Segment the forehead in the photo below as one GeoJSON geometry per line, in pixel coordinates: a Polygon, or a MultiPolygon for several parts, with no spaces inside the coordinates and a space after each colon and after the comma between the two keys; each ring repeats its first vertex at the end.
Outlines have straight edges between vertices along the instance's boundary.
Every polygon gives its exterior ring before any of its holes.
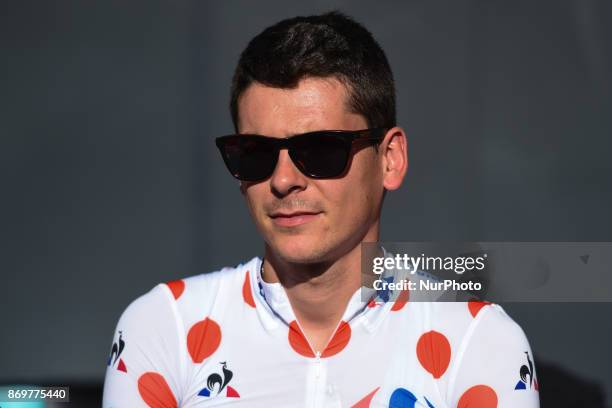
{"type": "Polygon", "coordinates": [[[348,91],[345,85],[335,78],[305,78],[300,81],[297,87],[289,89],[269,87],[256,82],[250,85],[240,98],[238,103],[239,121],[239,132],[244,133],[256,133],[282,137],[289,135],[315,130],[328,129],[355,129],[362,128],[365,121],[362,116],[351,112],[348,107],[348,91]]]}

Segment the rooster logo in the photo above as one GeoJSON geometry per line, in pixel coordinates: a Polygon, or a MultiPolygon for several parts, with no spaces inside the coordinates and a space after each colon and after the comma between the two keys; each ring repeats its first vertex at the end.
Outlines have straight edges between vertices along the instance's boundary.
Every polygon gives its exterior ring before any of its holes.
{"type": "Polygon", "coordinates": [[[117,342],[114,342],[111,351],[107,364],[109,366],[115,366],[115,365],[119,359],[119,362],[117,366],[117,370],[122,371],[127,373],[127,369],[122,359],[120,359],[121,353],[124,351],[125,343],[122,338],[122,331],[119,331],[119,338],[117,342]]]}
{"type": "Polygon", "coordinates": [[[531,389],[532,387],[536,390],[539,390],[539,386],[537,380],[534,376],[534,367],[532,362],[527,351],[525,352],[528,365],[521,365],[519,372],[520,379],[515,386],[515,390],[526,390],[527,388],[531,389]]]}
{"type": "Polygon", "coordinates": [[[228,384],[231,380],[233,376],[233,372],[227,368],[227,362],[220,362],[222,371],[221,374],[215,373],[209,375],[206,382],[207,386],[201,390],[198,394],[200,396],[210,397],[216,389],[216,394],[214,395],[219,395],[225,388],[225,396],[233,398],[239,398],[240,396],[238,392],[228,384]]]}

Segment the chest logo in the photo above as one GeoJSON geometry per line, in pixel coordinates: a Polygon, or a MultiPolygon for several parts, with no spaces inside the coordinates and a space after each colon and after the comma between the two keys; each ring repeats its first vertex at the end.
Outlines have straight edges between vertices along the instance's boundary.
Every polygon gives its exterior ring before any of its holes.
{"type": "Polygon", "coordinates": [[[221,372],[216,372],[209,375],[206,382],[206,387],[201,390],[197,395],[205,397],[217,396],[224,392],[225,396],[231,398],[240,398],[239,393],[232,387],[228,385],[233,377],[233,372],[227,368],[227,362],[220,362],[221,366],[221,372]]]}
{"type": "Polygon", "coordinates": [[[527,361],[527,364],[522,365],[519,370],[519,376],[520,378],[515,387],[515,390],[524,390],[533,388],[535,391],[539,390],[539,385],[536,377],[535,379],[534,367],[533,363],[530,358],[528,352],[525,352],[527,361]]]}
{"type": "Polygon", "coordinates": [[[107,364],[110,368],[110,366],[114,367],[118,370],[127,373],[127,369],[125,364],[122,358],[120,358],[121,355],[125,346],[125,342],[122,338],[122,331],[119,331],[119,337],[117,341],[113,343],[112,349],[108,359],[107,364]]]}

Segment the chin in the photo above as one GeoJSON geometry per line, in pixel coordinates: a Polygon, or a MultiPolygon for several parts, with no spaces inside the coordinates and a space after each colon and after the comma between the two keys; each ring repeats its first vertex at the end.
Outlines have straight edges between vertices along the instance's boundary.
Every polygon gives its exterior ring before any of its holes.
{"type": "Polygon", "coordinates": [[[321,245],[321,242],[314,242],[310,240],[298,239],[293,240],[290,238],[282,237],[271,243],[270,248],[279,258],[286,262],[300,264],[304,264],[319,263],[325,261],[329,255],[330,251],[328,249],[321,245]]]}

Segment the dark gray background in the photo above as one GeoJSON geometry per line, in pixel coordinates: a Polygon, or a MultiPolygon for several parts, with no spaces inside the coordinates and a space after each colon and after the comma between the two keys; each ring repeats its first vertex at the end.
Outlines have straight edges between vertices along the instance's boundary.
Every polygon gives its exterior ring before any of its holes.
{"type": "MultiPolygon", "coordinates": [[[[396,77],[399,121],[409,136],[410,167],[403,189],[386,197],[382,231],[384,240],[563,241],[612,241],[611,80],[612,61],[611,2],[605,0],[521,1],[354,1],[239,1],[209,2],[192,0],[156,2],[13,1],[0,4],[0,88],[1,236],[0,381],[101,383],[116,321],[129,302],[159,282],[208,271],[261,254],[262,246],[234,181],[225,171],[212,138],[232,131],[228,108],[230,78],[239,54],[253,35],[282,18],[339,8],[367,25],[386,51],[396,77]]],[[[612,304],[573,304],[513,304],[504,306],[526,331],[540,367],[550,363],[571,374],[601,383],[612,396],[612,304]]]]}

